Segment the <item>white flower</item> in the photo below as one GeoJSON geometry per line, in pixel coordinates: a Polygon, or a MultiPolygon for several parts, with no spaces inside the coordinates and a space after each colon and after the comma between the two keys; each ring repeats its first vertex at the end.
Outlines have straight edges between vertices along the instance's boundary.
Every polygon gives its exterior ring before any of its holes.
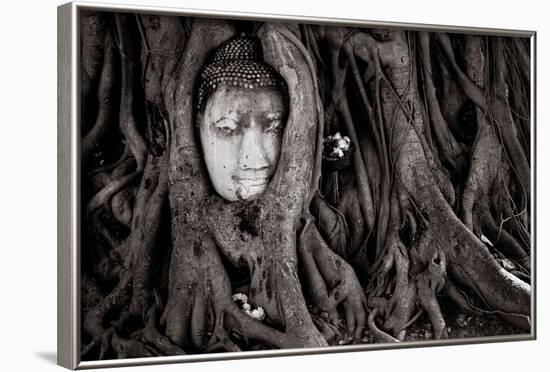
{"type": "Polygon", "coordinates": [[[263,308],[261,307],[259,307],[251,311],[250,316],[255,319],[259,320],[263,320],[265,317],[265,312],[263,308]]]}
{"type": "Polygon", "coordinates": [[[338,133],[334,134],[333,138],[335,139],[339,139],[342,138],[340,132],[336,132],[338,133]]]}
{"type": "Polygon", "coordinates": [[[343,150],[345,150],[349,148],[349,143],[343,139],[339,139],[337,142],[337,147],[343,150]]]}
{"type": "Polygon", "coordinates": [[[248,302],[248,298],[245,294],[241,293],[237,293],[232,295],[232,298],[233,302],[241,301],[242,302],[241,309],[245,314],[257,320],[263,320],[265,317],[265,313],[264,309],[260,306],[253,310],[252,311],[252,307],[248,302]]]}
{"type": "Polygon", "coordinates": [[[344,157],[344,153],[343,153],[342,149],[338,148],[334,148],[330,155],[331,157],[336,158],[342,158],[344,157]]]}
{"type": "Polygon", "coordinates": [[[242,293],[237,293],[232,296],[233,303],[239,300],[244,303],[247,303],[248,299],[246,295],[242,293]]]}

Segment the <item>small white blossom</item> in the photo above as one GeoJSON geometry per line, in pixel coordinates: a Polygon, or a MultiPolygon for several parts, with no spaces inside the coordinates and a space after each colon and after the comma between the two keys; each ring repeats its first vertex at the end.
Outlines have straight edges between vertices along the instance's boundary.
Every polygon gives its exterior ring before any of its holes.
{"type": "Polygon", "coordinates": [[[265,317],[265,310],[260,306],[253,310],[252,311],[252,306],[248,302],[248,298],[245,294],[241,293],[237,293],[232,295],[233,302],[242,301],[241,309],[245,314],[257,320],[263,320],[265,317]]]}
{"type": "Polygon", "coordinates": [[[337,142],[337,147],[343,150],[347,150],[349,147],[349,143],[343,139],[339,139],[337,142]]]}
{"type": "Polygon", "coordinates": [[[251,317],[258,320],[263,320],[265,317],[265,312],[263,308],[262,307],[258,307],[258,308],[251,311],[250,314],[251,317]]]}
{"type": "Polygon", "coordinates": [[[344,157],[344,153],[343,153],[342,149],[338,148],[334,148],[330,155],[335,158],[342,158],[344,157]]]}
{"type": "Polygon", "coordinates": [[[340,139],[342,138],[340,132],[338,132],[332,137],[335,139],[340,139]]]}
{"type": "Polygon", "coordinates": [[[247,303],[248,299],[246,295],[242,293],[237,293],[232,296],[233,303],[239,300],[244,303],[247,303]]]}

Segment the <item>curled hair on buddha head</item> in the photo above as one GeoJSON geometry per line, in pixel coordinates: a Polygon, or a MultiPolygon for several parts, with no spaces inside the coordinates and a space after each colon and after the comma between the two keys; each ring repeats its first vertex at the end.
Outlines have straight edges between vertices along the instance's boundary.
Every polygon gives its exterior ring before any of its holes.
{"type": "Polygon", "coordinates": [[[204,109],[209,98],[219,87],[238,87],[256,89],[264,87],[277,89],[282,95],[285,105],[288,99],[288,89],[285,80],[273,67],[264,61],[262,48],[258,37],[242,34],[230,39],[222,44],[212,52],[200,73],[197,84],[198,88],[195,103],[196,112],[200,113],[204,109]]]}

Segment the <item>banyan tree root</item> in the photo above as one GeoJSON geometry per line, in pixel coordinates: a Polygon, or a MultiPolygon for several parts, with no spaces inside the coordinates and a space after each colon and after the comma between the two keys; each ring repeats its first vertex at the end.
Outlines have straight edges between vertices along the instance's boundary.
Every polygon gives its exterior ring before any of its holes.
{"type": "MultiPolygon", "coordinates": [[[[411,257],[410,249],[400,241],[396,231],[389,231],[386,243],[385,257],[379,273],[386,273],[390,264],[398,263],[394,294],[400,293],[399,300],[403,305],[387,312],[388,302],[380,297],[380,290],[372,292],[369,304],[381,309],[380,313],[391,321],[384,326],[399,338],[403,338],[401,327],[406,319],[412,317],[414,293],[423,294],[419,304],[428,312],[434,328],[441,337],[445,337],[444,323],[433,294],[443,288],[446,265],[454,279],[472,289],[487,306],[512,315],[516,325],[529,329],[528,315],[530,311],[530,289],[528,285],[503,269],[480,240],[457,218],[442,190],[429,160],[433,156],[422,142],[422,125],[417,125],[421,118],[417,115],[410,117],[411,113],[419,112],[417,92],[410,80],[412,64],[407,43],[402,42],[406,37],[401,32],[390,32],[388,39],[381,41],[370,40],[371,47],[376,44],[376,50],[369,50],[370,55],[380,59],[384,74],[380,92],[375,89],[373,94],[383,96],[383,119],[390,142],[396,183],[393,187],[401,187],[414,209],[415,217],[433,237],[431,243],[437,246],[438,255],[447,259],[439,258],[428,278],[419,277],[416,284],[418,291],[414,290],[415,285],[407,279],[411,257]],[[401,316],[390,315],[399,310],[401,316]],[[449,262],[441,268],[441,262],[449,262]]],[[[356,36],[355,41],[362,39],[356,36]]],[[[398,207],[393,206],[392,211],[398,207]]]]}
{"type": "MultiPolygon", "coordinates": [[[[107,31],[104,40],[103,62],[97,90],[98,106],[98,110],[96,120],[92,127],[84,136],[81,142],[81,156],[83,169],[87,169],[88,164],[92,154],[97,148],[104,136],[112,125],[113,111],[113,100],[114,96],[113,87],[116,80],[114,54],[115,54],[113,38],[111,32],[107,31]]],[[[83,99],[89,98],[84,95],[83,99]]]]}
{"type": "MultiPolygon", "coordinates": [[[[485,92],[478,86],[472,82],[465,72],[461,70],[456,61],[453,48],[448,35],[441,33],[438,36],[439,43],[451,68],[457,77],[457,82],[465,94],[487,115],[493,120],[495,129],[506,151],[510,164],[514,170],[516,182],[521,186],[521,190],[524,195],[524,204],[525,208],[529,208],[527,201],[530,195],[530,165],[526,154],[523,149],[518,136],[516,127],[507,99],[507,94],[501,86],[497,87],[497,90],[492,92],[495,95],[491,102],[485,98],[485,92]]],[[[505,85],[500,75],[501,84],[505,85]]]]}
{"type": "Polygon", "coordinates": [[[139,72],[137,62],[139,59],[139,51],[138,46],[130,35],[132,15],[128,14],[116,14],[115,21],[117,31],[120,54],[123,61],[121,72],[122,77],[121,98],[119,114],[120,129],[136,162],[136,169],[124,175],[113,181],[95,195],[89,202],[87,207],[88,213],[92,213],[103,205],[108,207],[113,196],[133,182],[139,179],[144,169],[148,148],[142,135],[139,131],[136,117],[137,105],[136,101],[137,91],[136,85],[139,80],[139,72]]]}
{"type": "Polygon", "coordinates": [[[304,226],[301,231],[298,246],[299,257],[307,277],[306,282],[313,298],[314,307],[314,313],[325,312],[332,322],[337,322],[339,317],[336,311],[338,305],[342,304],[343,310],[348,331],[356,339],[360,339],[366,322],[366,299],[355,273],[351,266],[344,260],[330,249],[315,226],[311,218],[306,218],[304,226]]]}
{"type": "Polygon", "coordinates": [[[120,246],[115,248],[123,259],[119,273],[119,280],[115,288],[84,315],[84,330],[93,338],[82,350],[83,357],[98,345],[100,346],[99,356],[101,360],[111,346],[119,357],[151,356],[166,352],[179,353],[184,352],[172,344],[155,329],[155,324],[151,316],[156,314],[155,307],[162,306],[154,302],[153,293],[151,264],[153,260],[154,248],[160,224],[163,207],[166,203],[168,189],[167,158],[166,154],[161,157],[148,156],[143,178],[136,196],[132,224],[132,232],[120,246]],[[136,318],[145,326],[145,332],[136,334],[124,335],[125,322],[136,318]],[[119,314],[113,321],[113,314],[119,314]]]}
{"type": "Polygon", "coordinates": [[[427,103],[429,120],[433,134],[437,143],[441,158],[457,175],[460,178],[466,167],[466,161],[463,149],[456,140],[449,127],[442,113],[433,80],[433,73],[430,43],[431,45],[431,38],[429,32],[419,32],[418,37],[420,46],[422,75],[425,83],[425,94],[427,103]]]}
{"type": "MultiPolygon", "coordinates": [[[[496,222],[492,215],[491,210],[493,203],[492,198],[503,193],[492,194],[494,184],[498,184],[506,189],[506,183],[501,181],[506,164],[504,147],[499,142],[497,136],[497,125],[491,125],[491,120],[487,112],[478,106],[476,112],[478,127],[478,133],[472,153],[472,164],[462,199],[462,218],[466,226],[472,230],[479,238],[483,235],[500,251],[509,259],[513,260],[525,270],[530,271],[530,256],[529,251],[523,248],[510,233],[508,228],[511,224],[502,225],[496,222]]],[[[481,48],[481,41],[479,37],[467,37],[466,48],[467,71],[473,81],[482,88],[484,83],[483,78],[484,63],[481,48]]],[[[513,218],[517,224],[517,219],[512,215],[502,214],[498,216],[501,220],[505,218],[513,218]]],[[[503,203],[511,203],[508,198],[503,203]]]]}
{"type": "MultiPolygon", "coordinates": [[[[93,92],[102,92],[109,91],[101,89],[110,85],[110,71],[112,62],[109,48],[113,46],[109,43],[112,41],[109,17],[100,12],[87,11],[83,11],[81,21],[81,72],[80,76],[81,98],[81,111],[82,115],[81,128],[82,134],[85,135],[90,132],[92,127],[100,121],[96,120],[94,124],[86,120],[92,111],[94,96],[93,92]]],[[[102,101],[99,97],[97,101],[102,101]]]]}

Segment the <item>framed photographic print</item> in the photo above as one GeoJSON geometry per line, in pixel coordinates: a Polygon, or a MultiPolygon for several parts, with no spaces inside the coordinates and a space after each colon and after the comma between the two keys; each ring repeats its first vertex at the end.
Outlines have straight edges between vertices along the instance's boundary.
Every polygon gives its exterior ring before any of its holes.
{"type": "Polygon", "coordinates": [[[58,9],[58,364],[71,369],[255,357],[534,339],[535,128],[535,32],[270,15],[72,2],[58,9]]]}

